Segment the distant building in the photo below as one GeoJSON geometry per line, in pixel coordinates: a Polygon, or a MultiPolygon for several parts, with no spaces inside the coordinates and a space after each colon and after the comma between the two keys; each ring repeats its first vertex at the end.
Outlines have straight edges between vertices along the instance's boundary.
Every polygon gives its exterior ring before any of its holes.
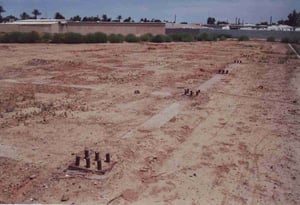
{"type": "Polygon", "coordinates": [[[286,25],[271,25],[273,26],[269,26],[267,29],[267,30],[272,31],[293,31],[294,29],[293,27],[286,25]]]}
{"type": "Polygon", "coordinates": [[[198,29],[209,28],[209,27],[202,25],[204,24],[196,23],[183,24],[181,23],[166,23],[166,28],[169,29],[198,29]]]}
{"type": "Polygon", "coordinates": [[[40,25],[38,24],[42,25],[53,24],[63,23],[67,23],[67,21],[63,19],[27,19],[25,20],[19,20],[7,23],[4,24],[7,25],[11,24],[16,25],[40,25]]]}
{"type": "Polygon", "coordinates": [[[221,28],[224,30],[230,30],[230,26],[228,25],[224,26],[221,28]]]}

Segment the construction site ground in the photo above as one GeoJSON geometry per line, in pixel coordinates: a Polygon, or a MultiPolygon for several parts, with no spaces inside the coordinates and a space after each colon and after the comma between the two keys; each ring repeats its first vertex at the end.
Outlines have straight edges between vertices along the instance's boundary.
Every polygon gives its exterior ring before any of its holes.
{"type": "MultiPolygon", "coordinates": [[[[51,44],[0,44],[0,203],[9,203],[122,204],[155,204],[159,205],[178,204],[185,205],[211,204],[215,205],[240,204],[300,204],[300,61],[287,44],[256,41],[240,42],[228,39],[228,41],[155,44],[145,43],[59,45],[51,44]],[[99,152],[102,159],[109,153],[114,164],[113,169],[103,175],[68,170],[68,166],[74,162],[77,154],[81,155],[85,148],[99,152]],[[201,90],[198,96],[184,95],[184,89],[201,90]],[[228,70],[229,74],[219,74],[219,70],[228,70]]],[[[96,166],[93,160],[92,169],[96,166]]]]}

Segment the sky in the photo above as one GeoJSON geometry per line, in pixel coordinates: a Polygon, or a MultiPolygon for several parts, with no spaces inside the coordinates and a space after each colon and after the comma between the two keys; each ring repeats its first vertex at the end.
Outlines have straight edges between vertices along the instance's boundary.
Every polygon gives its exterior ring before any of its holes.
{"type": "Polygon", "coordinates": [[[22,12],[26,12],[31,15],[32,9],[38,9],[43,14],[39,17],[49,18],[53,18],[55,13],[59,12],[67,18],[77,15],[84,16],[94,16],[106,14],[109,18],[116,19],[119,14],[125,19],[129,16],[138,22],[141,18],[156,19],[174,21],[175,14],[177,18],[177,22],[202,23],[206,21],[209,16],[214,17],[218,20],[223,21],[235,22],[235,17],[239,18],[246,23],[258,23],[264,21],[269,21],[271,15],[274,23],[281,19],[287,19],[288,14],[294,9],[300,12],[300,0],[0,0],[0,4],[7,11],[1,16],[13,15],[19,17],[22,12]]]}

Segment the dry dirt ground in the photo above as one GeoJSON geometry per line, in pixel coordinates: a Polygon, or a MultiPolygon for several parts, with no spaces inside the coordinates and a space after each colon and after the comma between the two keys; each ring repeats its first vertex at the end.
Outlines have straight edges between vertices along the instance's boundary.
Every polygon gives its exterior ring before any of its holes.
{"type": "MultiPolygon", "coordinates": [[[[5,203],[128,204],[218,204],[300,204],[300,61],[286,44],[251,41],[247,42],[225,41],[214,42],[154,44],[56,45],[39,44],[31,45],[0,45],[0,202],[5,203]],[[101,159],[108,151],[116,165],[104,175],[67,170],[68,166],[73,163],[77,154],[82,155],[84,148],[100,152],[101,159]],[[201,91],[198,96],[184,96],[184,88],[201,91]],[[226,69],[230,74],[218,74],[218,69],[226,69]],[[233,63],[241,59],[241,64],[233,63]]],[[[96,164],[92,159],[92,170],[96,164]]],[[[104,167],[109,165],[103,161],[104,167]]],[[[82,159],[81,166],[85,163],[82,159]]]]}

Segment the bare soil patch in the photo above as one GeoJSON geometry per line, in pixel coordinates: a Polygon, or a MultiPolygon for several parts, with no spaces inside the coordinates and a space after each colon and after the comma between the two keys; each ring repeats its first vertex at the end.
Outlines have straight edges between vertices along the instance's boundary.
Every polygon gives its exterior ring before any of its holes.
{"type": "Polygon", "coordinates": [[[44,203],[131,204],[300,204],[300,150],[300,116],[299,76],[300,62],[286,44],[257,41],[242,42],[232,41],[218,42],[173,43],[163,44],[142,43],[132,44],[67,45],[27,44],[0,45],[0,59],[2,63],[0,70],[0,203],[44,203]],[[103,161],[106,153],[110,153],[115,165],[112,170],[104,175],[67,171],[68,166],[75,161],[75,155],[85,148],[99,151],[103,161]],[[184,96],[184,88],[201,91],[198,96],[184,96]],[[218,74],[218,70],[228,70],[229,74],[218,74]],[[241,60],[240,65],[234,60],[241,60]]]}

